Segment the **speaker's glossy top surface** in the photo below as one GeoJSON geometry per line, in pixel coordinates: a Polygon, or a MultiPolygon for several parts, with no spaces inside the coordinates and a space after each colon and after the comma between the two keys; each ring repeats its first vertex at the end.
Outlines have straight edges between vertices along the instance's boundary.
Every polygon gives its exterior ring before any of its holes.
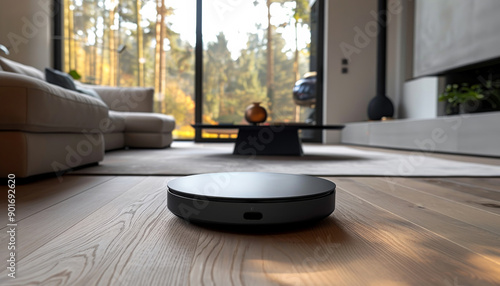
{"type": "Polygon", "coordinates": [[[323,179],[310,176],[275,173],[253,172],[228,172],[224,173],[214,173],[188,176],[172,180],[168,183],[168,187],[171,192],[189,197],[208,197],[224,199],[282,199],[307,197],[323,195],[334,191],[336,186],[333,182],[323,179]]]}

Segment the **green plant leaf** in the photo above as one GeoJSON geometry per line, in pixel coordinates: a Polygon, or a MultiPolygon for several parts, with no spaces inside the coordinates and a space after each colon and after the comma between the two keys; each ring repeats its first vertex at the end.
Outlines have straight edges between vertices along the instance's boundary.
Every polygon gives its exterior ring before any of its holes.
{"type": "Polygon", "coordinates": [[[69,73],[69,74],[72,78],[76,80],[80,80],[81,78],[80,74],[75,70],[71,70],[69,73]]]}

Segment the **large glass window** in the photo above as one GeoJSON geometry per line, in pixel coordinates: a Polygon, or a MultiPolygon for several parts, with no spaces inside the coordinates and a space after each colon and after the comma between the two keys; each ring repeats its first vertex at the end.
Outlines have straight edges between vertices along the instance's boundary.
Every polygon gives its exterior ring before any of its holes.
{"type": "Polygon", "coordinates": [[[171,114],[176,118],[177,127],[173,133],[175,139],[190,139],[194,137],[194,132],[190,125],[194,120],[194,49],[196,37],[196,0],[64,0],[64,71],[80,74],[82,82],[91,84],[115,86],[147,86],[155,88],[155,112],[171,114]]]}
{"type": "MultiPolygon", "coordinates": [[[[293,88],[296,81],[309,71],[309,53],[311,34],[309,20],[309,1],[274,1],[266,0],[244,1],[204,0],[203,5],[203,60],[203,123],[216,124],[245,124],[244,114],[246,106],[258,101],[268,112],[268,122],[304,122],[311,113],[310,107],[295,104],[292,95],[293,88]]],[[[210,133],[212,130],[206,130],[202,137],[207,138],[221,135],[210,133]]]]}
{"type": "MultiPolygon", "coordinates": [[[[171,114],[176,118],[177,125],[174,135],[174,139],[192,139],[196,133],[190,125],[195,122],[195,109],[201,110],[201,122],[212,124],[243,124],[245,107],[254,102],[259,102],[268,110],[268,122],[314,122],[315,104],[298,104],[292,95],[294,84],[314,67],[310,62],[311,38],[310,9],[308,0],[206,0],[202,1],[192,0],[64,0],[63,42],[64,70],[81,76],[81,81],[90,84],[116,86],[150,86],[155,88],[155,112],[171,114]],[[195,106],[195,59],[197,2],[202,3],[203,71],[201,83],[200,106],[195,106]]],[[[203,138],[231,138],[236,134],[223,134],[203,133],[203,138]]]]}

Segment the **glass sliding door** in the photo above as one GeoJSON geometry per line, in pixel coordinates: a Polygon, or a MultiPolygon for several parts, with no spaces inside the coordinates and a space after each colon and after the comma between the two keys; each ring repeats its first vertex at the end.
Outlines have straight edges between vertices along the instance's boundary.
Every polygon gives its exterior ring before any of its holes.
{"type": "MultiPolygon", "coordinates": [[[[294,101],[293,94],[294,84],[310,72],[310,54],[311,38],[309,1],[282,1],[260,0],[251,1],[225,0],[203,0],[203,28],[203,84],[202,107],[202,123],[211,124],[246,124],[244,117],[245,108],[254,102],[260,102],[268,111],[268,122],[278,123],[309,122],[315,108],[314,103],[302,104],[294,101]]],[[[236,135],[209,133],[210,129],[202,134],[202,138],[232,138],[236,135]]]]}
{"type": "Polygon", "coordinates": [[[196,38],[196,0],[64,0],[64,18],[63,23],[64,71],[71,72],[84,83],[113,86],[146,86],[155,88],[155,112],[171,114],[176,118],[177,126],[173,134],[175,139],[194,139],[194,131],[189,125],[194,122],[194,50],[196,38]]]}

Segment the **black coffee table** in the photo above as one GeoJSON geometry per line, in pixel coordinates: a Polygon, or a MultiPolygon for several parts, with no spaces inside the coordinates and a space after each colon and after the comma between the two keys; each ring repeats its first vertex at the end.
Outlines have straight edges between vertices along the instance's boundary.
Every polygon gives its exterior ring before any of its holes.
{"type": "Polygon", "coordinates": [[[344,128],[344,125],[319,125],[295,124],[281,124],[259,125],[220,125],[198,124],[191,125],[197,129],[238,129],[238,134],[233,153],[235,155],[290,155],[299,156],[303,155],[302,145],[298,133],[298,129],[317,129],[340,130],[344,128]]]}

